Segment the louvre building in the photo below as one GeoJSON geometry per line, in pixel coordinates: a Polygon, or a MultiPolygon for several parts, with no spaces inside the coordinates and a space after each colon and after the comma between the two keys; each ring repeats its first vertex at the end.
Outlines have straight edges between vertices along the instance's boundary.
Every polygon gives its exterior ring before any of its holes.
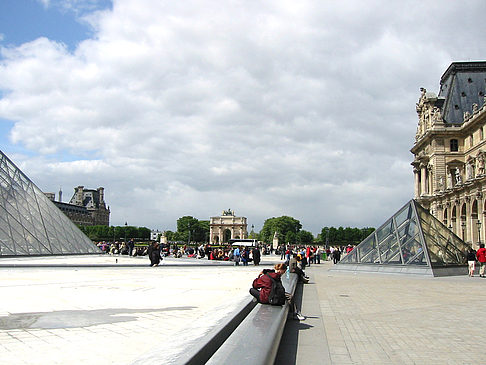
{"type": "Polygon", "coordinates": [[[360,244],[337,265],[332,269],[339,270],[366,271],[423,274],[436,276],[462,274],[467,273],[465,252],[471,247],[476,248],[486,239],[486,61],[452,63],[441,77],[439,94],[423,89],[416,105],[418,124],[414,144],[411,151],[414,156],[412,163],[415,183],[414,198],[360,244]]]}
{"type": "Polygon", "coordinates": [[[415,158],[412,163],[415,181],[415,199],[454,233],[466,242],[476,248],[480,242],[484,242],[486,231],[485,217],[486,211],[486,107],[485,103],[486,87],[486,62],[453,62],[441,77],[439,94],[423,89],[416,107],[418,122],[415,142],[411,150],[415,158]]]}
{"type": "Polygon", "coordinates": [[[99,249],[72,223],[68,217],[57,208],[54,203],[0,150],[0,256],[24,256],[47,255],[90,254],[99,253],[99,249]]]}

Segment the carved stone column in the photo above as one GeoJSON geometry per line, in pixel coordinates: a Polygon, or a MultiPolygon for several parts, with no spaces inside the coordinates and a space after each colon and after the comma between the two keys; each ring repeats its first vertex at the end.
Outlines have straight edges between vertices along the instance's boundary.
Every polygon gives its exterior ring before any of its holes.
{"type": "Polygon", "coordinates": [[[431,165],[428,165],[427,168],[427,191],[428,195],[432,195],[434,191],[433,171],[433,169],[431,165]]]}
{"type": "Polygon", "coordinates": [[[414,167],[413,171],[414,173],[414,179],[415,183],[414,188],[414,194],[415,198],[419,198],[420,196],[420,171],[416,168],[414,167]]]}
{"type": "Polygon", "coordinates": [[[421,195],[426,195],[427,191],[426,189],[427,177],[427,169],[425,165],[421,165],[421,195]]]}

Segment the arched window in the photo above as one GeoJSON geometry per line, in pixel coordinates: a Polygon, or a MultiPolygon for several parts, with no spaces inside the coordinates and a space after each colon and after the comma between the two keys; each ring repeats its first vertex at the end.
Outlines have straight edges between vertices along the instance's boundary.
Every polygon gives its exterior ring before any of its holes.
{"type": "Polygon", "coordinates": [[[475,200],[472,205],[471,212],[471,217],[473,220],[477,220],[478,218],[478,202],[479,201],[475,200]]]}
{"type": "Polygon", "coordinates": [[[450,142],[450,151],[453,152],[457,152],[458,150],[458,140],[456,139],[451,139],[450,142]]]}

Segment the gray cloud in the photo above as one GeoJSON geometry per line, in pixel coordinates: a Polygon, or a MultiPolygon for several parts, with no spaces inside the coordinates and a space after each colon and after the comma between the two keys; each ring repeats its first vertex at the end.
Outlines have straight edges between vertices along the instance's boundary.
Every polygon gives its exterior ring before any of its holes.
{"type": "Polygon", "coordinates": [[[160,229],[174,229],[176,219],[184,214],[204,219],[230,207],[246,217],[259,230],[265,218],[287,214],[301,220],[305,228],[316,233],[325,225],[376,226],[413,196],[410,148],[413,142],[417,120],[414,108],[422,85],[436,92],[441,74],[452,61],[482,57],[485,6],[483,1],[393,3],[382,1],[358,2],[304,1],[297,3],[281,1],[192,2],[138,1],[114,1],[113,10],[84,15],[96,31],[94,38],[81,42],[73,53],[53,40],[41,38],[15,48],[3,47],[0,68],[0,117],[15,121],[9,139],[33,152],[34,157],[17,156],[17,161],[43,190],[56,191],[61,184],[67,190],[80,184],[93,187],[105,186],[114,224],[138,224],[160,229]]]}

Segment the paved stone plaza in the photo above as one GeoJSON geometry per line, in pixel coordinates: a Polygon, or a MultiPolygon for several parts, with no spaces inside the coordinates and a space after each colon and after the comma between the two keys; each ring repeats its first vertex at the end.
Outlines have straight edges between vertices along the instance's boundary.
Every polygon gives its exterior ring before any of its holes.
{"type": "MultiPolygon", "coordinates": [[[[0,259],[0,364],[130,364],[144,355],[158,349],[165,354],[168,363],[176,363],[177,355],[188,350],[188,344],[205,335],[219,318],[230,313],[248,295],[248,287],[263,267],[200,266],[202,260],[168,259],[160,267],[150,268],[145,258],[119,258],[119,267],[113,266],[115,257],[101,256],[95,265],[86,266],[86,258],[74,257],[60,258],[0,259]]],[[[328,271],[332,264],[327,262],[320,265],[312,265],[307,271],[312,281],[302,289],[302,312],[309,317],[303,322],[290,321],[282,342],[288,353],[279,352],[278,364],[486,364],[485,337],[481,319],[485,311],[486,279],[465,276],[438,278],[384,274],[358,274],[328,271]]]]}
{"type": "MultiPolygon", "coordinates": [[[[327,271],[333,263],[328,262],[320,265],[313,265],[307,270],[313,282],[304,290],[303,312],[307,315],[319,315],[319,313],[305,312],[306,294],[316,289],[331,361],[334,364],[486,364],[486,336],[483,324],[483,318],[486,312],[486,278],[462,276],[436,278],[387,274],[358,274],[327,271]]],[[[302,364],[319,363],[305,360],[310,355],[301,353],[296,356],[296,363],[302,364]]],[[[309,347],[299,346],[299,350],[318,351],[320,347],[309,347]]]]}

